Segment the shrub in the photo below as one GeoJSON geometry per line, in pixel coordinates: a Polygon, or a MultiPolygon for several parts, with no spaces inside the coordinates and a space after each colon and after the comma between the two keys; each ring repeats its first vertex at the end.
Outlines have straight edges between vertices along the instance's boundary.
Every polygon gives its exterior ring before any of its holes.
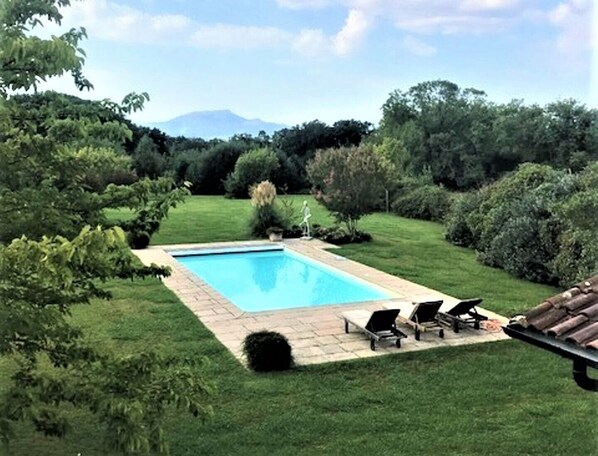
{"type": "Polygon", "coordinates": [[[243,352],[247,359],[249,369],[259,372],[278,371],[287,370],[291,368],[293,364],[292,349],[286,337],[279,333],[270,331],[260,331],[249,334],[245,339],[243,345],[243,352]]]}
{"type": "Polygon", "coordinates": [[[554,170],[546,166],[525,164],[519,167],[516,172],[473,194],[464,196],[456,202],[447,221],[447,240],[456,244],[476,248],[480,261],[491,266],[500,267],[517,276],[528,280],[566,286],[598,272],[598,238],[595,234],[595,228],[598,223],[598,165],[590,165],[577,175],[554,170]]]}
{"type": "Polygon", "coordinates": [[[274,152],[266,148],[261,148],[248,151],[240,156],[235,164],[234,170],[228,177],[224,183],[226,195],[230,197],[243,198],[248,196],[250,187],[255,184],[262,181],[271,179],[274,173],[280,166],[278,158],[274,152]]]}
{"type": "MultiPolygon", "coordinates": [[[[290,228],[287,228],[283,230],[283,237],[286,238],[298,238],[302,236],[303,234],[303,229],[294,223],[290,228]]],[[[315,225],[311,228],[315,230],[315,225]]]]}
{"type": "Polygon", "coordinates": [[[396,199],[392,204],[392,210],[397,214],[405,217],[426,220],[438,221],[443,220],[450,210],[451,205],[451,201],[449,192],[441,186],[433,185],[425,185],[410,189],[405,189],[403,194],[396,199]]]}
{"type": "Polygon", "coordinates": [[[284,218],[280,213],[275,205],[276,189],[273,184],[268,181],[264,181],[250,189],[250,193],[252,198],[251,202],[254,207],[249,223],[250,234],[254,237],[267,237],[267,229],[276,227],[286,229],[287,225],[284,218]]]}
{"type": "Polygon", "coordinates": [[[598,273],[598,240],[595,231],[585,230],[575,230],[563,233],[560,240],[560,249],[553,263],[555,274],[559,277],[559,281],[562,286],[568,288],[573,284],[594,275],[598,273]]]}
{"type": "Polygon", "coordinates": [[[151,236],[147,231],[137,231],[135,232],[129,232],[127,235],[127,239],[129,244],[131,248],[136,249],[145,249],[149,245],[151,236]]]}
{"type": "Polygon", "coordinates": [[[372,236],[368,233],[364,232],[358,230],[352,235],[345,229],[338,225],[330,228],[320,227],[314,227],[314,237],[326,242],[337,245],[342,245],[344,244],[368,242],[372,240],[372,236]]]}
{"type": "Polygon", "coordinates": [[[558,251],[558,223],[546,209],[537,195],[532,193],[511,206],[506,221],[502,225],[500,231],[492,240],[488,248],[480,254],[480,258],[483,262],[492,266],[499,266],[514,275],[531,281],[545,283],[555,283],[555,278],[552,267],[552,263],[558,251]]]}
{"type": "Polygon", "coordinates": [[[267,230],[272,227],[278,227],[284,229],[284,220],[274,205],[266,205],[268,206],[256,207],[254,210],[250,219],[249,224],[250,234],[254,237],[267,237],[267,230]]]}
{"type": "Polygon", "coordinates": [[[451,207],[451,209],[446,219],[446,232],[445,236],[446,240],[456,245],[468,247],[474,247],[478,240],[470,225],[470,217],[473,212],[479,208],[481,196],[479,192],[473,192],[458,197],[451,207]]]}

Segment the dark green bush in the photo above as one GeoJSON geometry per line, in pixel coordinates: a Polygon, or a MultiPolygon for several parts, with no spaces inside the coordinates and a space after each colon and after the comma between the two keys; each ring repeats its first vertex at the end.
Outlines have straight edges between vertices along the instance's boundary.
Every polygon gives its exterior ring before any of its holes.
{"type": "Polygon", "coordinates": [[[303,233],[303,229],[297,225],[292,225],[291,227],[284,230],[283,231],[283,237],[288,239],[291,238],[297,238],[301,237],[303,233]]]}
{"type": "Polygon", "coordinates": [[[413,188],[406,187],[402,190],[402,194],[392,203],[392,210],[398,215],[405,217],[426,220],[438,221],[443,220],[450,210],[451,204],[450,194],[447,190],[440,186],[434,185],[424,185],[413,188]]]}
{"type": "Polygon", "coordinates": [[[480,254],[480,259],[487,264],[500,267],[512,274],[530,281],[555,284],[556,280],[553,270],[552,263],[558,252],[558,240],[559,230],[558,223],[546,209],[536,195],[530,193],[510,208],[509,215],[498,233],[492,240],[488,248],[480,254]]]}
{"type": "Polygon", "coordinates": [[[598,165],[591,165],[578,174],[571,174],[542,165],[524,164],[514,173],[479,191],[463,197],[456,202],[447,221],[447,240],[455,244],[473,247],[477,250],[479,260],[488,265],[502,268],[514,275],[533,281],[567,286],[598,272],[598,237],[595,230],[598,223],[598,165]]]}
{"type": "Polygon", "coordinates": [[[337,225],[329,228],[323,227],[315,227],[314,230],[313,236],[325,242],[337,245],[342,245],[344,244],[368,242],[372,240],[372,236],[368,233],[357,230],[353,236],[344,228],[337,225]]]}
{"type": "Polygon", "coordinates": [[[598,273],[598,238],[595,231],[585,230],[576,230],[574,231],[568,231],[562,234],[560,240],[560,250],[553,262],[555,274],[559,277],[559,282],[563,287],[568,288],[573,284],[592,276],[598,273]]]}
{"type": "Polygon", "coordinates": [[[146,249],[150,242],[150,234],[146,231],[136,231],[134,232],[129,232],[127,236],[130,247],[134,249],[146,249]]]}
{"type": "Polygon", "coordinates": [[[285,221],[275,205],[267,205],[263,206],[254,207],[249,223],[250,235],[257,238],[267,236],[267,230],[272,227],[278,227],[284,230],[286,227],[285,221]]]}
{"type": "Polygon", "coordinates": [[[259,372],[278,371],[287,370],[291,368],[293,364],[292,349],[286,337],[279,333],[265,330],[252,333],[246,336],[243,345],[243,352],[247,359],[248,366],[252,370],[259,372]]]}
{"type": "Polygon", "coordinates": [[[480,192],[473,192],[458,197],[452,206],[451,210],[447,216],[446,221],[446,240],[456,245],[467,247],[473,247],[477,244],[478,238],[474,233],[470,225],[471,215],[479,208],[480,204],[481,196],[480,192]]]}

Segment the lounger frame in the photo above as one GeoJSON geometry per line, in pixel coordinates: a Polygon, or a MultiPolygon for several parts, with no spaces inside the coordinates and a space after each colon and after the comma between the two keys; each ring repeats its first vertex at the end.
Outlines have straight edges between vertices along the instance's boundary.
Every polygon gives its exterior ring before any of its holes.
{"type": "Polygon", "coordinates": [[[480,322],[488,320],[489,318],[477,312],[476,306],[482,302],[482,298],[476,298],[474,299],[468,299],[460,302],[447,312],[439,312],[437,317],[439,322],[444,325],[451,327],[454,332],[458,333],[461,328],[473,327],[473,329],[480,330],[480,322]]]}
{"type": "MultiPolygon", "coordinates": [[[[436,317],[437,315],[437,310],[432,317],[428,315],[426,319],[421,321],[420,320],[417,311],[410,318],[399,315],[398,318],[400,322],[412,327],[415,333],[415,340],[419,341],[422,333],[432,331],[438,331],[438,335],[440,338],[444,338],[444,329],[439,323],[436,317]]],[[[412,303],[416,306],[438,306],[437,309],[442,304],[443,300],[439,300],[435,301],[417,302],[412,303]]]]}
{"type": "MultiPolygon", "coordinates": [[[[357,324],[349,318],[343,315],[344,323],[345,333],[349,333],[349,326],[350,324],[366,335],[370,340],[370,347],[373,352],[376,348],[376,342],[379,342],[384,339],[390,339],[394,338],[396,347],[400,349],[401,343],[401,339],[409,337],[405,333],[398,329],[395,322],[387,329],[376,331],[374,326],[371,330],[368,326],[372,321],[372,319],[364,326],[362,326],[357,324]]],[[[379,310],[371,313],[380,312],[382,313],[391,312],[393,310],[379,310]]],[[[400,312],[396,308],[396,316],[400,312]]]]}

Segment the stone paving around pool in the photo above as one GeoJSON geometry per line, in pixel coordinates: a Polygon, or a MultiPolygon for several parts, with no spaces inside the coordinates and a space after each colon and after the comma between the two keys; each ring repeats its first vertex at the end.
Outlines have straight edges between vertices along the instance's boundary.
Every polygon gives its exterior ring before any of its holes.
{"type": "MultiPolygon", "coordinates": [[[[422,333],[420,341],[416,341],[410,328],[400,325],[400,329],[410,336],[401,341],[401,348],[396,348],[393,341],[382,341],[376,344],[376,351],[370,350],[369,338],[352,327],[347,335],[344,330],[344,322],[341,317],[342,312],[358,309],[376,310],[393,303],[400,307],[401,302],[434,299],[444,300],[441,310],[447,310],[460,300],[426,287],[399,278],[327,251],[338,247],[315,240],[304,240],[292,239],[283,241],[284,247],[385,288],[396,294],[396,298],[360,303],[257,312],[243,312],[174,259],[168,252],[181,249],[194,249],[268,245],[273,246],[270,242],[257,241],[157,246],[133,252],[146,264],[169,265],[172,269],[172,275],[164,280],[165,285],[175,293],[179,298],[233,355],[243,362],[242,343],[246,335],[254,331],[264,329],[276,331],[285,335],[291,344],[296,363],[302,365],[368,357],[440,347],[486,342],[509,339],[501,330],[490,332],[485,330],[463,329],[457,334],[447,328],[444,339],[440,339],[437,332],[422,333]]],[[[478,307],[479,312],[503,324],[507,323],[507,318],[478,307]]]]}

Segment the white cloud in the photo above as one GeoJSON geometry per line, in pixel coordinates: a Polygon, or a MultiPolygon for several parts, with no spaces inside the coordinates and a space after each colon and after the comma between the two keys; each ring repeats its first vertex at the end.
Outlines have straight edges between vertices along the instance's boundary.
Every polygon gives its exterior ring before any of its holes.
{"type": "Polygon", "coordinates": [[[412,16],[400,16],[396,19],[395,23],[398,28],[414,33],[433,34],[431,33],[452,34],[477,34],[494,32],[508,28],[511,21],[498,17],[482,17],[471,15],[454,15],[450,16],[444,15],[431,15],[426,17],[412,16]]]}
{"type": "Polygon", "coordinates": [[[520,0],[462,0],[460,7],[462,10],[469,11],[476,11],[499,10],[508,9],[518,5],[520,0]]]}
{"type": "Polygon", "coordinates": [[[409,35],[403,39],[402,44],[403,48],[409,52],[415,55],[422,56],[430,56],[436,54],[437,50],[436,48],[418,39],[413,36],[409,35]]]}
{"type": "Polygon", "coordinates": [[[295,0],[278,0],[278,4],[292,5],[296,7],[308,8],[311,3],[313,8],[319,8],[325,5],[336,6],[359,11],[366,16],[371,23],[388,20],[395,24],[397,28],[412,33],[476,34],[485,33],[491,33],[504,30],[515,24],[533,4],[541,2],[541,0],[528,0],[527,8],[514,8],[520,4],[522,0],[343,0],[309,0],[305,1],[295,0]]]}
{"type": "Polygon", "coordinates": [[[98,38],[116,41],[139,43],[158,43],[166,41],[174,42],[179,40],[188,33],[192,25],[191,19],[183,15],[171,14],[151,15],[130,7],[106,0],[88,0],[84,2],[73,2],[71,7],[64,11],[63,24],[67,26],[84,26],[90,35],[98,38]]]}
{"type": "Polygon", "coordinates": [[[220,49],[288,48],[307,56],[347,55],[355,51],[374,27],[386,20],[408,35],[402,45],[411,52],[432,54],[421,39],[422,34],[482,34],[503,31],[525,21],[539,21],[552,24],[558,31],[557,48],[562,52],[578,52],[590,43],[591,8],[594,0],[564,0],[552,10],[539,8],[543,0],[527,0],[527,8],[515,7],[524,3],[518,0],[277,0],[278,6],[293,9],[315,9],[334,6],[347,10],[345,23],[337,30],[306,29],[288,30],[274,26],[257,26],[230,24],[201,24],[182,14],[152,14],[121,4],[116,0],[87,0],[83,2],[73,2],[71,8],[65,9],[64,26],[85,26],[91,37],[123,43],[135,43],[186,46],[220,49]]]}
{"type": "Polygon", "coordinates": [[[359,10],[350,10],[343,27],[333,39],[333,47],[335,52],[340,55],[346,55],[352,52],[362,41],[370,26],[370,21],[364,12],[359,10]]]}
{"type": "Polygon", "coordinates": [[[327,54],[330,47],[330,40],[322,30],[310,29],[304,29],[294,38],[292,48],[302,54],[309,57],[321,56],[323,54],[327,54]]]}
{"type": "Polygon", "coordinates": [[[291,35],[288,33],[276,27],[263,27],[241,26],[226,24],[217,24],[208,26],[199,26],[193,33],[191,37],[191,43],[198,47],[214,49],[245,49],[283,46],[287,44],[291,41],[291,35]]]}
{"type": "Polygon", "coordinates": [[[548,20],[559,30],[559,34],[556,40],[556,45],[558,50],[563,53],[574,53],[592,48],[598,49],[595,42],[593,43],[592,37],[591,22],[593,3],[591,0],[569,0],[561,3],[548,13],[548,20]]]}
{"type": "Polygon", "coordinates": [[[328,6],[334,2],[330,0],[276,0],[278,5],[284,8],[295,9],[319,9],[328,6]]]}

